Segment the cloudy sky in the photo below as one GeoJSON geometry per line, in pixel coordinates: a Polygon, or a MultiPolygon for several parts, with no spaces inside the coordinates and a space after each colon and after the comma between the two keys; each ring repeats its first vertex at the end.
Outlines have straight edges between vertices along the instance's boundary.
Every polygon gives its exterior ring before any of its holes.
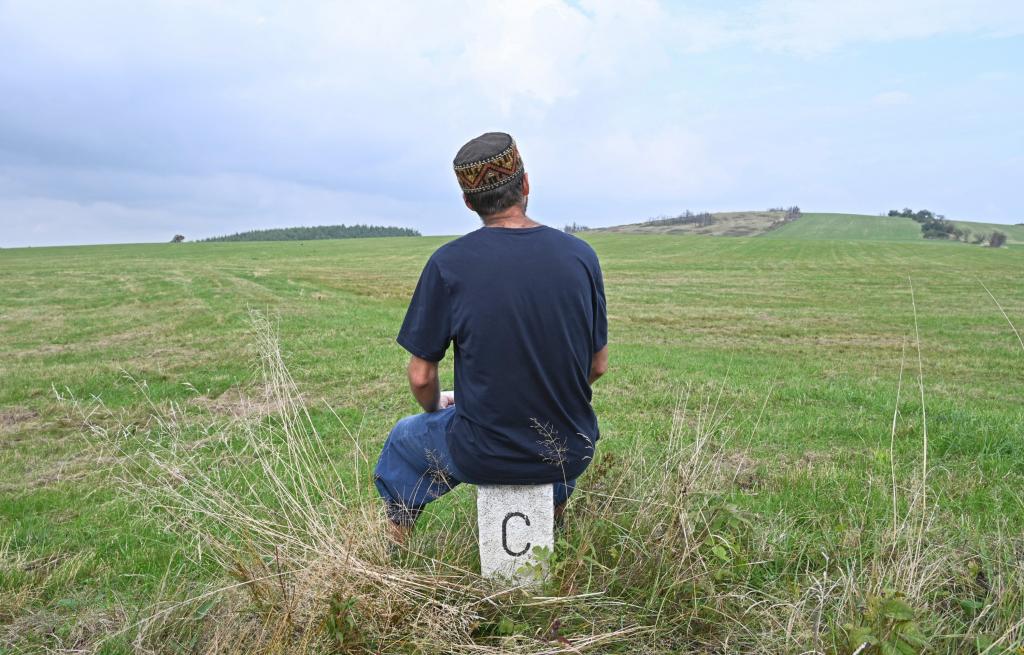
{"type": "Polygon", "coordinates": [[[413,227],[427,234],[459,234],[478,227],[478,219],[463,208],[449,163],[462,142],[484,131],[505,130],[517,137],[532,180],[530,215],[544,223],[606,225],[695,210],[758,209],[796,203],[806,210],[875,213],[894,207],[927,207],[958,219],[1024,222],[1024,2],[988,0],[783,0],[670,2],[562,0],[301,3],[176,1],[0,1],[0,246],[163,241],[180,232],[191,239],[263,227],[363,222],[413,227]]]}

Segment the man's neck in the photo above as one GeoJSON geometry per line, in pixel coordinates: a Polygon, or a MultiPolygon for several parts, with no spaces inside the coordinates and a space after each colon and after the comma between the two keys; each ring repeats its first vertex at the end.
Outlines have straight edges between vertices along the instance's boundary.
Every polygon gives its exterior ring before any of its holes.
{"type": "Polygon", "coordinates": [[[535,227],[541,225],[528,217],[524,212],[522,207],[517,205],[487,217],[483,219],[485,227],[516,228],[524,228],[535,227]]]}

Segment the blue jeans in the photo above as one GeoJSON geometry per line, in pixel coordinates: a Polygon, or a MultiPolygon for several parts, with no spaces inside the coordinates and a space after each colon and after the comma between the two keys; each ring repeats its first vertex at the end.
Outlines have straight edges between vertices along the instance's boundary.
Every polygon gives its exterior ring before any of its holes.
{"type": "MultiPolygon", "coordinates": [[[[389,519],[396,524],[407,526],[413,525],[424,507],[461,483],[461,477],[452,460],[447,443],[446,434],[455,415],[456,407],[404,417],[393,428],[383,446],[374,474],[375,485],[386,504],[389,519]]],[[[556,506],[563,504],[575,488],[575,480],[554,483],[554,502],[556,506]]]]}

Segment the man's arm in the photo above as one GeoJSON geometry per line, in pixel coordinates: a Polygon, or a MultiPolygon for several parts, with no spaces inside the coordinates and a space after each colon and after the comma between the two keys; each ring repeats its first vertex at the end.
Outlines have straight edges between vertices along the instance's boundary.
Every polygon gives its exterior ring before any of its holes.
{"type": "Polygon", "coordinates": [[[609,354],[607,345],[593,355],[590,372],[589,383],[592,384],[607,371],[609,354]]]}
{"type": "Polygon", "coordinates": [[[425,412],[434,412],[439,408],[440,394],[440,389],[438,373],[438,364],[413,355],[410,359],[407,370],[408,378],[411,392],[425,412]]]}
{"type": "Polygon", "coordinates": [[[438,372],[438,364],[413,355],[410,360],[407,371],[411,390],[418,403],[427,412],[431,412],[446,408],[455,404],[454,391],[440,392],[438,372]]]}

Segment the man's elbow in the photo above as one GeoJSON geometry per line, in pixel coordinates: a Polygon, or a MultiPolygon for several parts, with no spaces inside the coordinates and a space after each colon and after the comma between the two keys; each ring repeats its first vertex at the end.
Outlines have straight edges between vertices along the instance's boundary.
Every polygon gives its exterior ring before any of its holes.
{"type": "Polygon", "coordinates": [[[425,360],[419,360],[413,359],[408,368],[408,379],[410,386],[413,390],[422,390],[430,387],[436,379],[437,375],[437,369],[436,365],[425,360]]]}
{"type": "Polygon", "coordinates": [[[416,390],[421,390],[429,387],[435,377],[426,371],[410,371],[408,376],[410,387],[416,390]]]}
{"type": "Polygon", "coordinates": [[[606,373],[608,369],[608,351],[606,347],[594,355],[591,364],[590,379],[591,383],[595,381],[606,373]]]}

